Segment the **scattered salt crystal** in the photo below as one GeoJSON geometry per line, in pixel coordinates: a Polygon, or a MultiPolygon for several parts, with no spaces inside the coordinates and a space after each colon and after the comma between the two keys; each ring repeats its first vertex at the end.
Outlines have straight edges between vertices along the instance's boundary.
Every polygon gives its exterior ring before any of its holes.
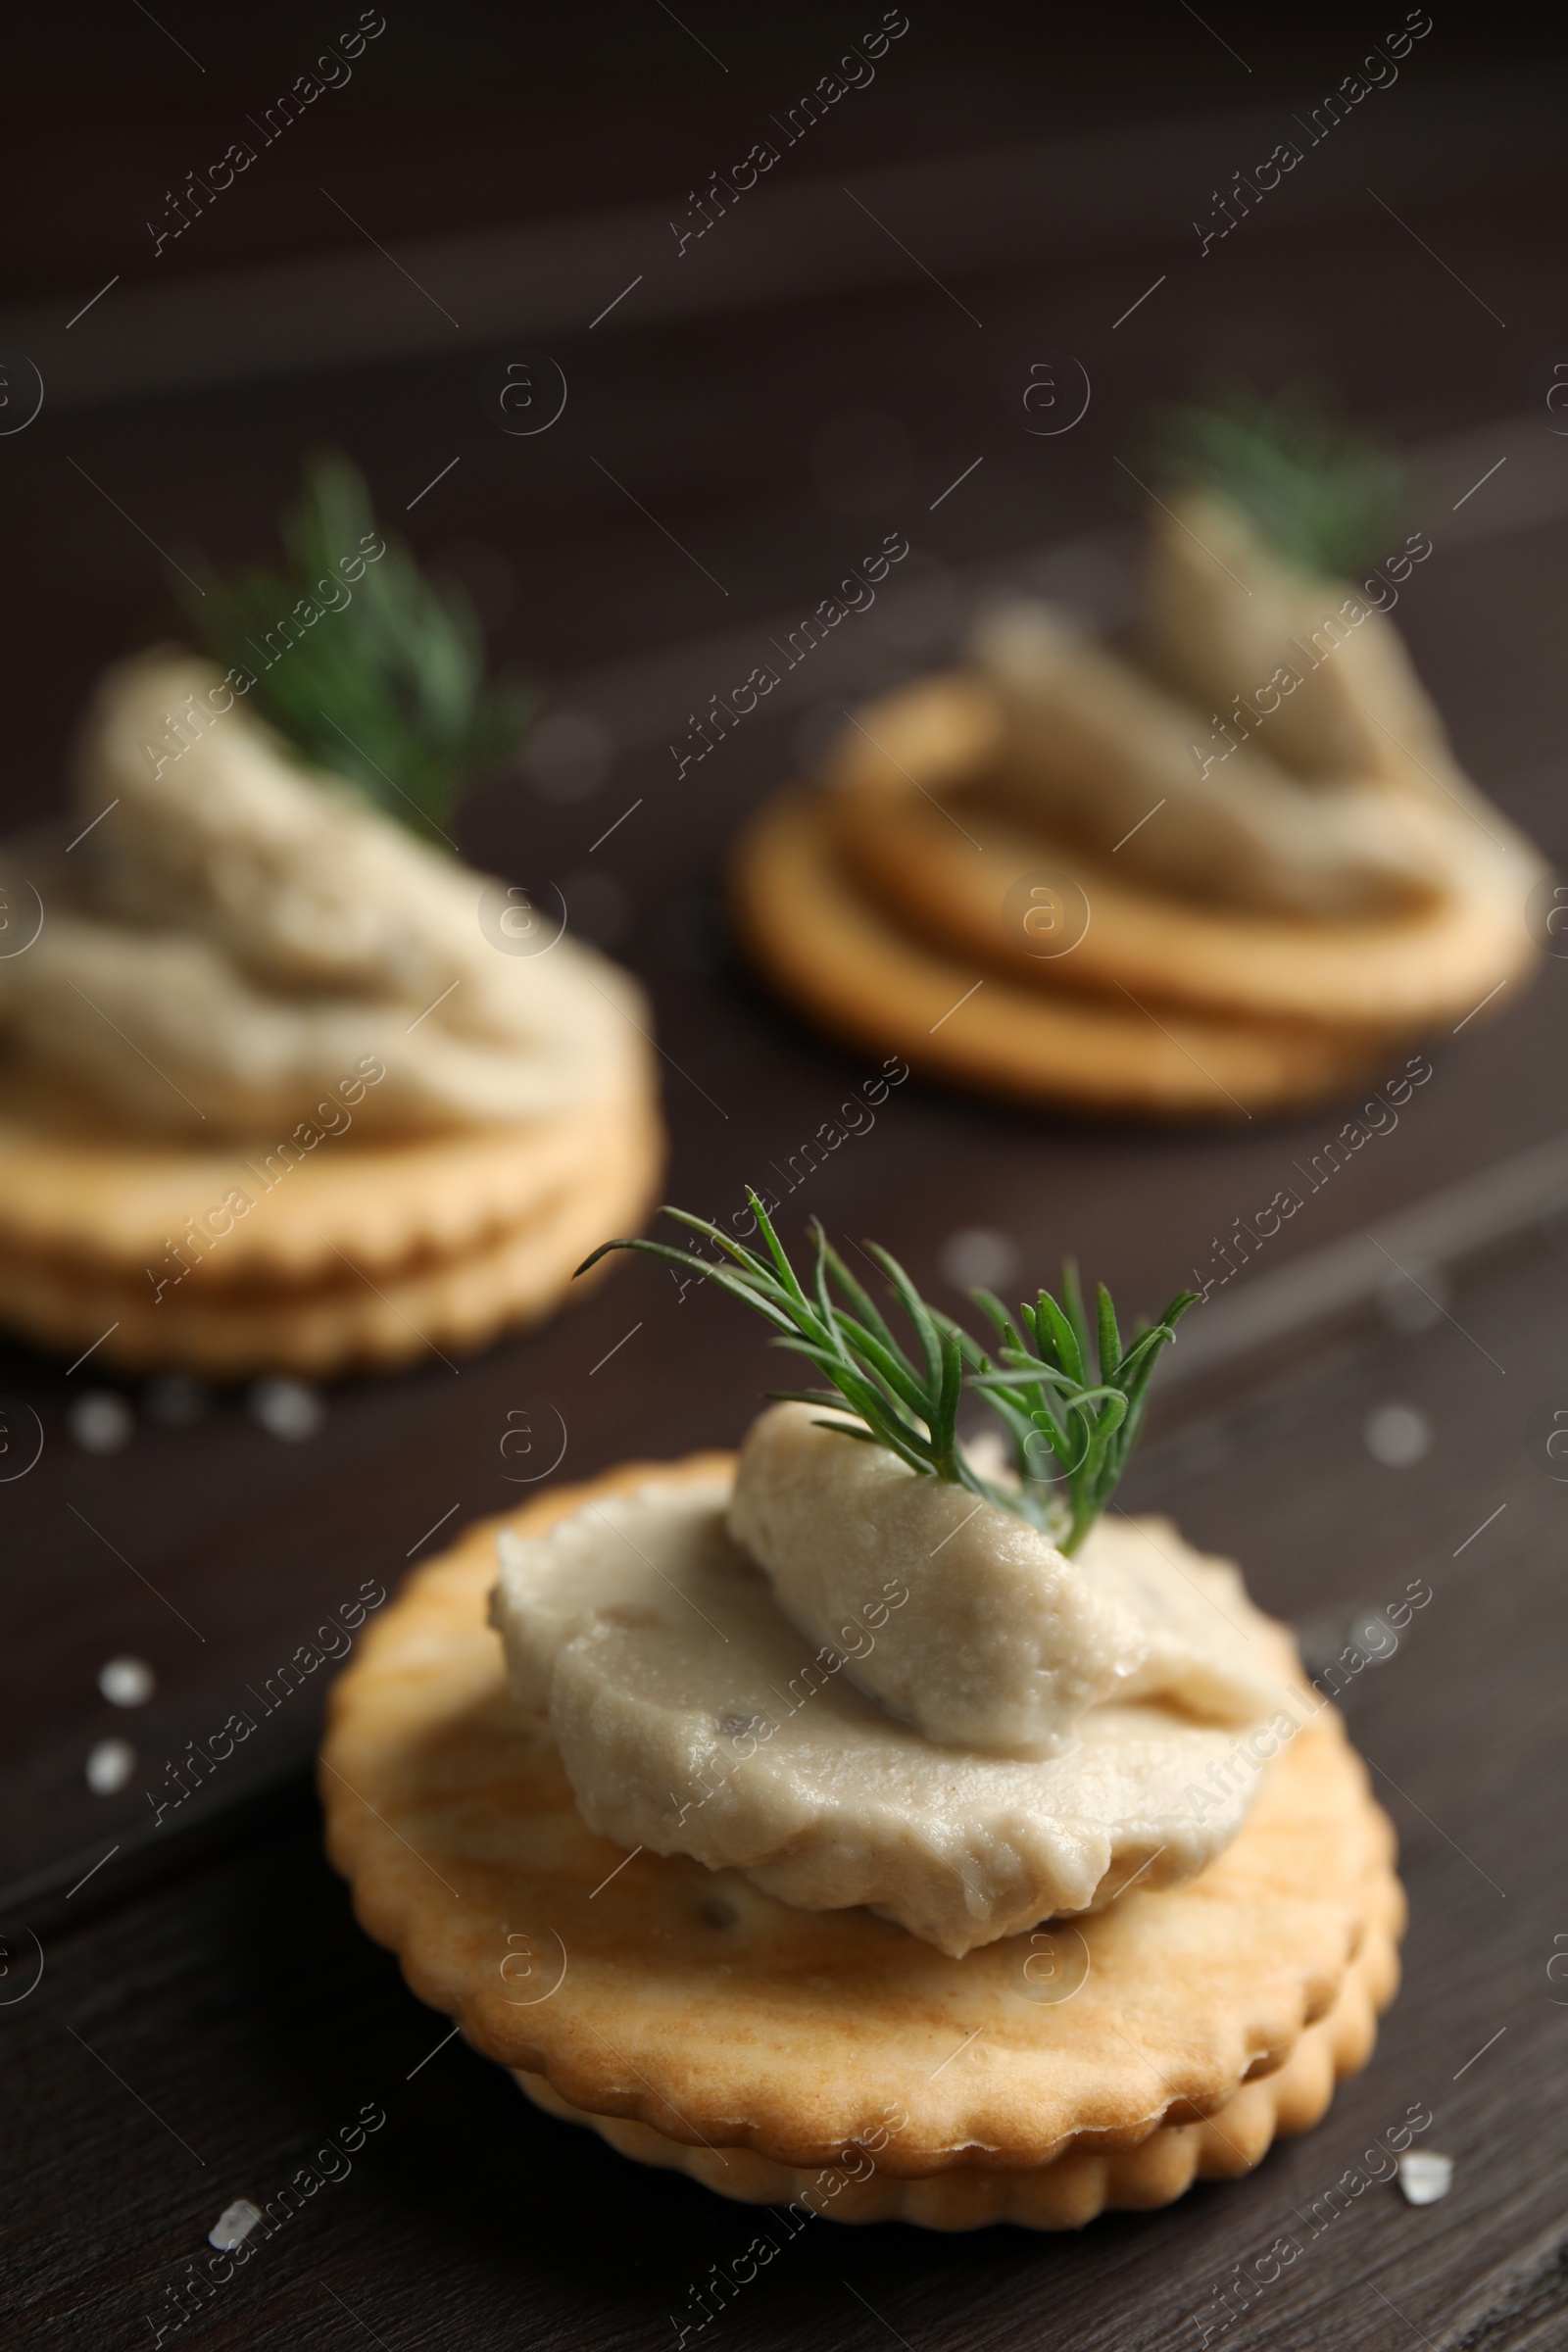
{"type": "Polygon", "coordinates": [[[942,1246],[939,1262],[943,1276],[952,1288],[966,1293],[976,1287],[998,1291],[1012,1280],[1023,1255],[1017,1242],[1010,1234],[991,1228],[963,1229],[949,1236],[942,1246]]]}
{"type": "Polygon", "coordinates": [[[129,1708],[143,1704],[150,1698],[157,1683],[154,1669],[140,1657],[124,1655],[112,1658],[101,1667],[97,1680],[101,1694],[115,1706],[129,1708]]]}
{"type": "Polygon", "coordinates": [[[115,1391],[88,1391],[74,1400],[67,1411],[67,1424],[72,1438],[82,1449],[95,1453],[108,1453],[119,1449],[125,1445],[132,1433],[134,1419],[129,1403],[115,1391]]]}
{"type": "Polygon", "coordinates": [[[1400,2188],[1407,2202],[1413,2205],[1427,2205],[1447,2195],[1451,2183],[1453,2160],[1448,2156],[1433,2152],[1412,2151],[1399,2156],[1397,2177],[1400,2188]]]}
{"type": "Polygon", "coordinates": [[[318,1392],[302,1382],[281,1378],[269,1378],[256,1381],[247,1393],[246,1403],[251,1416],[272,1436],[294,1443],[315,1435],[321,1425],[326,1411],[318,1392]]]}
{"type": "Polygon", "coordinates": [[[125,1785],[136,1765],[136,1752],[129,1742],[120,1739],[109,1739],[97,1742],[88,1753],[85,1766],[86,1781],[93,1792],[105,1795],[115,1793],[125,1785]]]}
{"type": "Polygon", "coordinates": [[[262,2219],[261,2211],[249,2199],[239,2198],[227,2205],[208,2234],[208,2242],[219,2251],[228,2251],[240,2244],[262,2219]]]}
{"type": "Polygon", "coordinates": [[[1401,1402],[1389,1402],[1375,1408],[1363,1424],[1363,1441],[1374,1459],[1388,1467],[1402,1468],[1411,1466],[1425,1455],[1431,1445],[1431,1427],[1426,1417],[1417,1407],[1401,1402]]]}

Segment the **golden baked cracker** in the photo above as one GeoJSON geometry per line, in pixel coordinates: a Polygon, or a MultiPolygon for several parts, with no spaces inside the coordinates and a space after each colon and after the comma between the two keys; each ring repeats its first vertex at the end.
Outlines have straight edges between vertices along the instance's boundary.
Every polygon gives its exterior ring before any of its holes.
{"type": "Polygon", "coordinates": [[[891,913],[939,946],[1039,989],[1112,994],[1119,984],[1163,1012],[1166,1004],[1255,1021],[1297,1021],[1389,1036],[1455,1016],[1536,960],[1520,906],[1494,890],[1432,901],[1398,915],[1335,923],[1258,915],[1137,886],[1093,853],[1046,835],[973,787],[935,798],[894,774],[834,791],[829,801],[839,852],[853,876],[891,913]],[[1048,871],[1071,876],[1092,910],[1087,930],[1069,954],[1033,956],[1004,920],[1006,895],[1022,878],[1048,871]]]}
{"type": "Polygon", "coordinates": [[[521,1223],[487,1233],[475,1247],[391,1273],[364,1269],[355,1247],[326,1255],[331,1277],[313,1286],[253,1283],[202,1290],[194,1277],[156,1299],[147,1277],[97,1272],[0,1249],[0,1320],[55,1351],[74,1353],[100,1340],[97,1360],[142,1371],[172,1367],[225,1379],[269,1371],[324,1379],[353,1365],[388,1369],[438,1352],[466,1351],[485,1346],[507,1328],[538,1320],[559,1305],[570,1288],[574,1269],[608,1231],[637,1228],[655,1200],[663,1164],[663,1135],[656,1114],[644,1106],[613,1134],[601,1122],[594,1161],[576,1170],[521,1223]]]}
{"type": "Polygon", "coordinates": [[[1341,2000],[1351,1960],[1365,1952],[1377,2000],[1393,1991],[1392,1936],[1400,1921],[1390,1830],[1334,1710],[1324,1705],[1268,1768],[1242,1835],[1208,1870],[1177,1890],[1127,1893],[1108,1909],[1054,1932],[1059,1947],[1081,1937],[1089,1974],[1073,1997],[1051,2006],[1032,1997],[1030,1937],[1008,1937],[955,1960],[861,1908],[822,1914],[788,1908],[732,1871],[710,1873],[687,1858],[624,1853],[584,1827],[547,1731],[513,1701],[486,1610],[501,1524],[534,1536],[594,1497],[653,1484],[710,1480],[730,1457],[706,1455],[663,1466],[633,1464],[473,1528],[452,1551],[412,1577],[332,1690],[320,1777],[330,1857],[351,1881],[361,1924],[397,1953],[415,1992],[458,2021],[473,2046],[595,2118],[625,2118],[701,2151],[746,2151],[788,2168],[821,2168],[874,2135],[890,2109],[904,2119],[875,2156],[878,2174],[906,2181],[956,2171],[1014,2176],[1074,2155],[1119,2156],[1164,2127],[1214,2117],[1249,2082],[1283,2068],[1308,2028],[1341,2000]]]}
{"type": "Polygon", "coordinates": [[[644,1121],[651,1093],[551,1119],[396,1138],[349,1130],[286,1152],[280,1143],[192,1145],[106,1129],[88,1110],[7,1072],[0,1097],[0,1250],[143,1278],[146,1266],[164,1266],[167,1245],[182,1246],[204,1290],[253,1282],[316,1284],[334,1269],[333,1249],[344,1250],[378,1279],[426,1257],[454,1258],[538,1212],[564,1188],[593,1174],[631,1119],[644,1121]],[[209,1240],[191,1240],[191,1224],[209,1240]]]}
{"type": "Polygon", "coordinates": [[[965,960],[901,927],[856,884],[836,854],[827,795],[797,790],[780,794],[758,812],[736,845],[731,891],[741,930],[760,963],[782,992],[830,1029],[861,1046],[896,1051],[916,1068],[977,1090],[1091,1110],[1231,1120],[1287,1109],[1330,1095],[1372,1069],[1376,1051],[1366,1034],[1197,1015],[1162,1005],[1155,1011],[1120,996],[1100,1000],[1023,983],[970,958],[965,960]]]}
{"type": "MultiPolygon", "coordinates": [[[[1053,837],[985,788],[1002,724],[995,699],[977,679],[954,672],[900,689],[868,708],[863,725],[843,731],[830,766],[837,842],[850,870],[890,911],[938,944],[1038,987],[1111,993],[1119,983],[1136,996],[1238,1017],[1398,1033],[1456,1016],[1538,959],[1521,915],[1534,871],[1495,839],[1446,895],[1379,918],[1328,921],[1260,914],[1163,892],[1117,869],[1105,856],[1053,837]],[[1046,869],[1070,874],[1093,909],[1088,931],[1070,954],[1046,959],[1029,955],[1004,924],[1004,900],[1017,877],[1046,869]]],[[[1447,833],[1455,810],[1476,813],[1434,789],[1425,797],[1447,833]]]]}
{"type": "Polygon", "coordinates": [[[706,2148],[672,2138],[644,2123],[586,2113],[561,2097],[543,2078],[513,2070],[520,2088],[548,2114],[595,2130],[619,2154],[656,2168],[681,2170],[714,2191],[737,2200],[785,2207],[796,2202],[825,2218],[852,2224],[894,2219],[951,2231],[1005,2223],[1043,2230],[1078,2229],[1107,2209],[1147,2210],[1171,2202],[1199,2179],[1234,2179],[1256,2167],[1275,2138],[1306,2132],[1327,2112],[1337,2082],[1365,2064],[1375,2040],[1377,2016],[1392,1998],[1399,1976],[1395,1936],[1403,1919],[1396,1879],[1384,1881],[1389,1918],[1381,1933],[1369,1933],[1327,2015],[1306,2028],[1278,2071],[1244,2084],[1210,2116],[1196,2123],[1161,2123],[1136,2147],[1106,2152],[1072,2146],[1045,2165],[1008,2173],[967,2166],[909,2180],[879,2169],[876,2135],[860,2149],[842,2151],[854,2169],[834,2168],[825,2181],[819,2170],[784,2166],[750,2150],[706,2148]]]}

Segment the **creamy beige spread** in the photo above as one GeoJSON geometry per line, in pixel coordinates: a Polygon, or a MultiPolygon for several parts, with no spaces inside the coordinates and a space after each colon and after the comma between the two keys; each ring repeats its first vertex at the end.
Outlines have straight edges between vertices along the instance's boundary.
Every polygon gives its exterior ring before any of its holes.
{"type": "Polygon", "coordinates": [[[361,1125],[404,1131],[530,1118],[597,1104],[643,1083],[648,1016],[640,991],[623,972],[565,933],[539,953],[512,953],[559,930],[559,909],[525,909],[481,927],[485,878],[411,834],[340,780],[306,770],[204,662],[166,648],[119,666],[100,685],[77,753],[72,850],[33,838],[0,849],[0,878],[16,897],[30,883],[43,903],[43,928],[25,952],[0,959],[0,1041],[13,1056],[137,1130],[254,1134],[289,1124],[354,1068],[385,1071],[360,1104],[361,1125]]]}
{"type": "Polygon", "coordinates": [[[1250,1724],[1279,1709],[1293,1676],[1294,1652],[1278,1624],[1253,1607],[1235,1563],[1195,1551],[1167,1519],[1152,1515],[1135,1518],[1112,1507],[1092,1529],[1073,1565],[1094,1589],[1114,1598],[1140,1619],[1146,1642],[1145,1657],[1128,1682],[1124,1696],[1163,1696],[1202,1719],[1235,1725],[1250,1724]]]}
{"type": "MultiPolygon", "coordinates": [[[[885,1515],[883,1542],[853,1541],[814,1585],[799,1564],[804,1548],[836,1540],[830,1512],[770,1527],[776,1557],[794,1554],[792,1606],[734,1531],[760,1516],[754,1472],[700,1487],[660,1485],[592,1502],[537,1540],[503,1533],[492,1609],[518,1702],[549,1722],[585,1822],[618,1843],[740,1870],[782,1900],[815,1910],[865,1904],[954,1956],[1054,1916],[1101,1908],[1133,1877],[1149,1889],[1182,1882],[1206,1865],[1239,1830],[1257,1779],[1209,1771],[1233,1752],[1237,1724],[1273,1712],[1292,1667],[1289,1639],[1248,1603],[1235,1571],[1192,1552],[1162,1520],[1103,1531],[1077,1563],[1011,1544],[1012,1516],[985,1505],[995,1556],[982,1530],[947,1570],[981,1587],[978,1606],[942,1600],[918,1551],[926,1532],[959,1521],[976,1498],[954,1487],[928,1526],[886,1505],[904,1480],[942,1498],[942,1484],[890,1465],[880,1496],[864,1489],[856,1508],[885,1515]],[[878,1685],[937,1711],[956,1707],[978,1740],[937,1740],[878,1700],[878,1685]],[[1000,1612],[1016,1606],[1033,1673],[1006,1660],[1000,1612]],[[1022,1757],[998,1743],[1024,1719],[1055,1751],[1022,1757]],[[950,1676],[939,1654],[968,1644],[965,1669],[950,1676]],[[996,1718],[985,1716],[986,1671],[995,1673],[996,1718]]],[[[813,1431],[803,1454],[809,1489],[816,1437],[858,1461],[882,1450],[813,1431]]],[[[762,1420],[760,1452],[794,1442],[772,1413],[762,1420]]]]}
{"type": "Polygon", "coordinates": [[[743,1446],[729,1519],[730,1534],[769,1575],[778,1608],[810,1642],[835,1644],[889,1576],[896,1575],[909,1595],[867,1655],[844,1669],[859,1688],[933,1740],[1036,1760],[1069,1748],[1085,1709],[1112,1697],[1166,1695],[1228,1721],[1247,1721],[1277,1703],[1277,1686],[1217,1605],[1166,1574],[1150,1541],[1128,1543],[1098,1525],[1083,1565],[1070,1561],[1023,1518],[952,1483],[915,1474],[884,1447],[845,1442],[813,1407],[777,1404],[755,1422],[743,1446]],[[1215,1623],[1182,1626],[1161,1617],[1171,1582],[1215,1623]]]}
{"type": "Polygon", "coordinates": [[[1348,918],[1410,904],[1451,885],[1458,864],[1542,870],[1535,853],[1494,809],[1483,826],[1469,821],[1485,805],[1455,763],[1440,720],[1388,615],[1402,581],[1432,548],[1398,553],[1359,588],[1296,572],[1279,561],[1228,501],[1178,492],[1152,522],[1136,627],[1127,653],[1094,642],[1065,612],[1024,601],[996,608],[974,632],[973,653],[1001,710],[996,778],[1010,797],[1132,872],[1197,896],[1318,918],[1348,918]]]}
{"type": "Polygon", "coordinates": [[[1055,1755],[1072,1743],[1083,1711],[1123,1689],[1147,1650],[1140,1623],[1114,1598],[1101,1595],[1031,1525],[959,1486],[912,1472],[885,1447],[844,1442],[809,1405],[783,1402],[758,1418],[745,1441],[728,1514],[729,1533],[769,1576],[776,1605],[810,1645],[844,1646],[849,1629],[893,1579],[902,1591],[900,1606],[859,1660],[849,1653],[844,1671],[862,1690],[934,1741],[1034,1759],[1055,1755]]]}

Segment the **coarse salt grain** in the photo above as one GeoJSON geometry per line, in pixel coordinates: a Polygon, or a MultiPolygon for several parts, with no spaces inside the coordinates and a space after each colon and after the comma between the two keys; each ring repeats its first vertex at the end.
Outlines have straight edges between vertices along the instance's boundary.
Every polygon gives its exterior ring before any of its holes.
{"type": "Polygon", "coordinates": [[[156,1686],[156,1676],[151,1666],[139,1657],[124,1655],[109,1659],[100,1670],[97,1680],[101,1694],[114,1705],[127,1709],[143,1704],[150,1698],[156,1686]]]}
{"type": "Polygon", "coordinates": [[[325,1417],[325,1406],[317,1392],[306,1384],[291,1379],[270,1378],[257,1381],[247,1393],[246,1405],[252,1417],[271,1435],[286,1442],[298,1442],[316,1435],[325,1417]]]}
{"type": "Polygon", "coordinates": [[[85,1763],[85,1778],[91,1790],[98,1795],[114,1794],[125,1785],[136,1766],[136,1751],[127,1741],[118,1739],[107,1739],[96,1743],[90,1750],[85,1763]]]}
{"type": "Polygon", "coordinates": [[[1453,2161],[1450,2157],[1434,2152],[1412,2151],[1399,2156],[1397,2174],[1399,2186],[1407,2202],[1413,2205],[1425,2205],[1439,2200],[1447,2194],[1451,2184],[1453,2161]]]}
{"type": "Polygon", "coordinates": [[[261,2211],[249,2199],[239,2198],[227,2205],[208,2233],[208,2242],[219,2251],[228,2251],[240,2244],[262,2219],[261,2211]]]}
{"type": "Polygon", "coordinates": [[[67,1410],[67,1425],[74,1442],[84,1450],[94,1453],[107,1453],[120,1449],[130,1438],[134,1424],[133,1412],[124,1397],[112,1391],[90,1391],[75,1398],[67,1410]]]}

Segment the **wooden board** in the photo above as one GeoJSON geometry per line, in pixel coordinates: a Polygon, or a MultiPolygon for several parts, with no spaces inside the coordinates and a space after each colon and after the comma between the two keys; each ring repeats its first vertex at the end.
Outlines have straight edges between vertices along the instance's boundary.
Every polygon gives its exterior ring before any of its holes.
{"type": "MultiPolygon", "coordinates": [[[[72,455],[164,544],[256,551],[304,442],[349,439],[394,516],[454,452],[465,463],[407,517],[423,551],[483,541],[513,581],[504,649],[547,662],[628,746],[596,792],[573,804],[499,781],[465,811],[464,846],[482,864],[610,884],[577,897],[655,994],[675,1152],[670,1198],[727,1216],[750,1179],[781,1196],[783,1222],[884,1240],[940,1298],[957,1231],[1007,1236],[1021,1271],[1047,1277],[1069,1247],[1131,1306],[1155,1306],[1286,1185],[1303,1203],[1231,1292],[1567,1127],[1568,965],[1555,961],[1503,1020],[1432,1041],[1433,1074],[1390,1131],[1326,1163],[1354,1107],[1229,1134],[1076,1127],[881,1079],[879,1056],[845,1056],[771,1004],[716,942],[722,855],[740,814],[796,764],[801,716],[947,654],[972,579],[991,563],[1047,578],[1053,543],[1117,522],[1107,484],[1137,407],[1226,357],[1266,378],[1325,371],[1398,430],[1454,434],[1539,399],[1511,353],[1557,350],[1560,207],[1506,184],[1406,216],[1509,321],[1507,334],[1375,207],[1330,236],[1278,208],[1199,262],[1185,219],[1039,270],[1004,260],[955,282],[980,332],[929,281],[590,339],[562,338],[564,365],[595,392],[543,443],[510,443],[478,419],[466,357],[43,415],[0,486],[16,565],[2,596],[19,691],[6,822],[50,805],[74,709],[101,662],[168,623],[157,558],[65,463],[72,455]],[[866,620],[776,714],[762,710],[681,784],[626,655],[654,648],[682,691],[660,723],[681,737],[688,700],[736,684],[778,617],[809,610],[854,554],[907,518],[937,620],[900,644],[866,620]],[[911,450],[883,517],[850,514],[812,488],[810,445],[829,406],[899,416],[911,450]],[[1004,415],[998,384],[1048,310],[1095,371],[1095,407],[1070,442],[1029,441],[1004,415]],[[597,454],[733,592],[726,600],[590,467],[597,454]],[[1172,282],[1113,334],[1109,321],[1165,270],[1172,282]],[[978,452],[986,466],[932,509],[978,452]]],[[[539,2115],[410,1997],[322,1863],[306,1777],[324,1668],[273,1708],[200,1795],[154,1827],[169,1765],[270,1682],[340,1602],[395,1577],[455,1520],[505,1507],[564,1429],[563,1475],[735,1440],[775,1370],[732,1307],[638,1263],[547,1331],[467,1363],[331,1390],[318,1435],[284,1445],[226,1395],[191,1429],[137,1423],[122,1451],[83,1452],[66,1416],[98,1372],[0,1355],[8,1445],[43,1435],[37,1466],[0,1488],[0,1865],[9,1940],[1,1980],[7,2339],[23,2344],[149,2342],[222,2207],[266,2200],[370,2101],[385,2126],[176,2339],[259,2347],[674,2345],[690,2290],[745,2249],[747,2217],[539,2115]],[[98,1668],[127,1651],[155,1665],[156,1696],[127,1713],[98,1695],[98,1668]],[[109,1737],[138,1751],[119,1793],[93,1795],[84,1761],[109,1737]]],[[[1353,1676],[1344,1700],[1401,1834],[1413,1909],[1404,1990],[1372,2063],[1314,2135],[1275,2151],[1255,2178],[1059,2241],[810,2229],[704,2333],[728,2344],[1152,2352],[1200,2343],[1216,2290],[1285,2233],[1302,2253],[1216,2343],[1301,2352],[1544,2352],[1568,2327],[1561,2135],[1564,1716],[1563,1512],[1546,1442],[1567,1404],[1568,1258],[1541,1232],[1448,1284],[1412,1265],[1439,1311],[1391,1274],[1400,1326],[1369,1320],[1172,1390],[1128,1495],[1245,1559],[1261,1601],[1335,1636],[1422,1577],[1434,1591],[1392,1657],[1353,1676]],[[1424,2212],[1374,2185],[1318,2228],[1319,2200],[1416,2101],[1456,2167],[1453,2195],[1424,2212]],[[1368,1453],[1366,1417],[1400,1401],[1427,1417],[1430,1450],[1401,1471],[1368,1453]]],[[[1458,539],[1457,485],[1399,615],[1473,770],[1551,855],[1568,856],[1560,720],[1562,524],[1458,539]]],[[[1313,165],[1376,186],[1382,122],[1365,111],[1313,165]]],[[[1218,117],[1198,195],[1235,162],[1218,117]]],[[[985,105],[963,98],[964,136],[984,140],[985,105]]]]}

